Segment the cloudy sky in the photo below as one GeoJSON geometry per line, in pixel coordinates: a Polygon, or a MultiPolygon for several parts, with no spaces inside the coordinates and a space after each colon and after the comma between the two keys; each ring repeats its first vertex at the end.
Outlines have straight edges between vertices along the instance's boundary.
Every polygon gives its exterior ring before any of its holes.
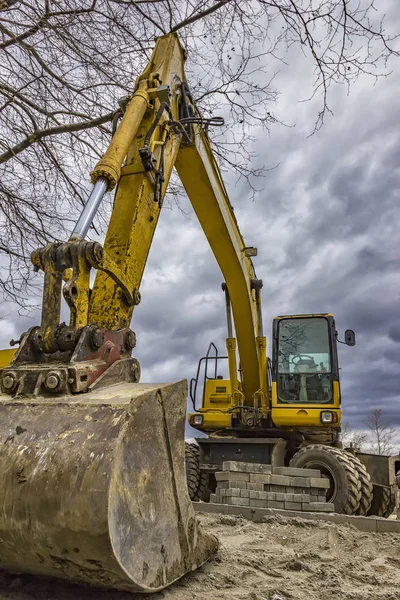
{"type": "MultiPolygon", "coordinates": [[[[344,419],[360,429],[370,408],[382,408],[390,423],[400,429],[400,272],[398,259],[400,248],[400,102],[400,59],[391,63],[392,75],[375,84],[371,79],[361,78],[352,88],[349,97],[346,89],[339,86],[331,90],[330,105],[334,115],[328,115],[322,129],[310,137],[318,109],[319,98],[307,103],[298,102],[309,95],[312,78],[311,64],[294,51],[289,57],[289,66],[281,69],[275,82],[281,94],[278,104],[272,108],[277,116],[295,127],[273,126],[269,134],[256,130],[252,149],[258,156],[257,162],[276,167],[257,183],[259,190],[253,200],[244,183],[237,183],[233,176],[227,176],[227,186],[246,244],[258,247],[258,257],[254,259],[258,276],[264,280],[263,305],[265,331],[270,340],[272,317],[277,314],[316,312],[334,312],[339,333],[350,327],[356,331],[357,345],[353,348],[339,346],[344,419]]],[[[159,222],[142,287],[142,304],[136,309],[132,325],[138,336],[137,355],[142,367],[142,381],[171,381],[194,376],[198,361],[213,340],[224,353],[225,314],[221,275],[188,201],[183,200],[181,210],[165,208],[159,222]]],[[[2,323],[0,341],[2,348],[22,330],[34,324],[38,317],[34,315],[19,320],[12,305],[5,303],[1,306],[2,323]]],[[[386,0],[390,29],[400,31],[398,0],[386,0]]]]}

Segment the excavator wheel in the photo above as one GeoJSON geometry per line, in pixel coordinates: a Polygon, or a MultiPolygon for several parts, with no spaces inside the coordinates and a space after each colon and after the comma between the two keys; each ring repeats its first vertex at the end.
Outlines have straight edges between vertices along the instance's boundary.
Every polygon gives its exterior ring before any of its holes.
{"type": "MultiPolygon", "coordinates": [[[[210,498],[211,491],[209,487],[209,482],[210,478],[209,473],[205,471],[201,471],[199,466],[199,483],[195,494],[193,498],[194,501],[198,501],[209,502],[210,498]]],[[[199,465],[200,459],[200,452],[199,447],[195,444],[191,444],[192,449],[195,456],[197,460],[197,464],[199,465]]]]}
{"type": "Polygon", "coordinates": [[[339,449],[323,445],[309,445],[299,450],[290,461],[290,466],[297,467],[319,469],[323,475],[330,479],[331,485],[327,495],[327,500],[334,503],[335,508],[335,512],[349,515],[356,514],[361,502],[361,484],[358,471],[349,457],[347,453],[339,449]]]}
{"type": "Polygon", "coordinates": [[[197,490],[199,486],[200,476],[200,472],[198,458],[195,453],[191,444],[185,442],[185,459],[186,477],[188,490],[190,499],[194,501],[197,490]]]}
{"type": "Polygon", "coordinates": [[[210,477],[209,473],[205,471],[200,471],[200,480],[198,489],[195,496],[194,500],[197,501],[209,502],[210,498],[211,491],[209,488],[209,481],[210,477]]]}
{"type": "Polygon", "coordinates": [[[384,518],[387,518],[394,512],[396,504],[395,495],[391,488],[382,486],[374,485],[373,494],[373,501],[367,516],[376,516],[384,518]]]}
{"type": "Polygon", "coordinates": [[[392,515],[395,509],[396,505],[396,501],[395,496],[393,490],[386,488],[384,488],[385,492],[384,494],[385,498],[385,506],[382,507],[382,516],[383,518],[387,518],[392,515]]]}
{"type": "Polygon", "coordinates": [[[348,457],[357,471],[358,475],[361,485],[361,498],[359,506],[355,514],[363,516],[367,515],[372,503],[373,497],[373,487],[370,476],[365,467],[360,461],[357,457],[350,453],[347,453],[348,457]]]}
{"type": "Polygon", "coordinates": [[[187,389],[185,380],[170,384],[143,384],[121,383],[72,396],[42,397],[16,399],[0,394],[0,566],[2,570],[42,574],[132,592],[157,592],[202,564],[216,552],[219,544],[214,536],[203,532],[197,521],[187,492],[184,435],[187,389]]]}

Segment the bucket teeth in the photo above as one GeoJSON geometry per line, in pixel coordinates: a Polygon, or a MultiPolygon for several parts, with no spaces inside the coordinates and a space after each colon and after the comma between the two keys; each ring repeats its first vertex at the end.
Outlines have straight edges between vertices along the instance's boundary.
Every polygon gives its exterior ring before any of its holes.
{"type": "Polygon", "coordinates": [[[186,400],[186,381],[171,384],[153,385],[124,383],[78,396],[59,397],[55,400],[35,398],[34,402],[14,401],[2,395],[0,402],[0,536],[0,564],[2,569],[43,574],[134,592],[158,591],[205,562],[217,551],[217,538],[203,532],[197,522],[187,492],[184,464],[184,435],[186,400]]]}

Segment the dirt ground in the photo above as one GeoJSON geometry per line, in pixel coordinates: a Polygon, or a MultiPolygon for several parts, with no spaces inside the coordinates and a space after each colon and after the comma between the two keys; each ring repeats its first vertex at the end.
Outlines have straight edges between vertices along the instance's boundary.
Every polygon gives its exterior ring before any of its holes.
{"type": "Polygon", "coordinates": [[[111,591],[100,591],[54,580],[0,573],[0,600],[151,600],[274,600],[400,600],[400,534],[369,534],[358,531],[351,525],[338,526],[330,523],[315,523],[296,518],[268,517],[264,524],[255,524],[238,517],[218,515],[199,515],[205,528],[217,534],[221,543],[219,554],[205,566],[181,579],[177,584],[158,594],[146,595],[136,595],[111,591]]]}

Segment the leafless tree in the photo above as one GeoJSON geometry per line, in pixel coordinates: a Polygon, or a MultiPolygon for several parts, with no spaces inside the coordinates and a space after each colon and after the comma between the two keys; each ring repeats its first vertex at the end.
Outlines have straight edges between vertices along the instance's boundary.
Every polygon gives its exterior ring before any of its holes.
{"type": "Polygon", "coordinates": [[[364,430],[354,429],[348,421],[344,421],[341,425],[341,439],[345,448],[352,446],[359,450],[365,450],[368,443],[368,432],[364,430]]]}
{"type": "Polygon", "coordinates": [[[188,51],[187,75],[200,109],[207,115],[218,113],[226,118],[227,127],[212,138],[223,167],[232,169],[251,185],[263,169],[254,169],[250,150],[252,127],[268,128],[274,121],[272,107],[278,98],[268,60],[273,57],[283,63],[288,49],[295,44],[315,66],[315,83],[310,95],[321,94],[321,107],[314,127],[320,127],[328,107],[329,87],[336,82],[349,84],[362,74],[385,75],[387,58],[394,54],[393,41],[383,28],[381,7],[373,0],[0,0],[0,165],[0,286],[5,294],[21,302],[27,292],[30,250],[54,238],[64,238],[86,197],[89,171],[106,147],[112,132],[111,124],[118,106],[118,99],[131,92],[135,79],[149,58],[155,36],[177,30],[188,51]]]}
{"type": "Polygon", "coordinates": [[[396,434],[396,430],[390,426],[386,419],[382,410],[380,409],[374,409],[369,412],[366,422],[366,425],[370,432],[371,442],[371,447],[373,452],[379,455],[391,455],[394,451],[393,441],[396,434]]]}

